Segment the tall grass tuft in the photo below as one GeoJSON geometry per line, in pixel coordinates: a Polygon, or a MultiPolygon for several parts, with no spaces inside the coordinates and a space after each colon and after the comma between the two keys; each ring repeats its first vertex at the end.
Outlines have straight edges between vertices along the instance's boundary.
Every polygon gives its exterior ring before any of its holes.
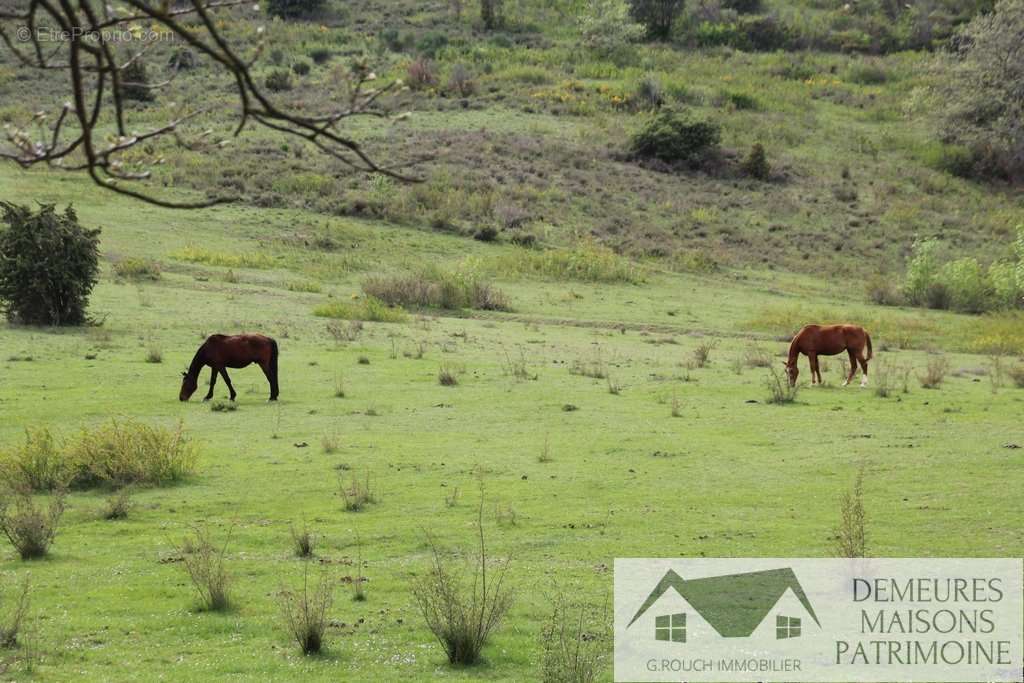
{"type": "Polygon", "coordinates": [[[418,581],[414,591],[414,598],[429,629],[438,640],[452,664],[471,665],[478,661],[482,650],[494,630],[498,627],[514,601],[514,593],[504,584],[509,563],[508,559],[499,565],[495,574],[490,569],[491,560],[487,554],[483,525],[483,501],[481,500],[477,518],[478,548],[475,564],[466,576],[452,569],[443,557],[432,538],[428,537],[432,552],[432,564],[429,574],[418,581]]]}
{"type": "Polygon", "coordinates": [[[309,562],[303,565],[303,579],[301,588],[294,591],[282,588],[279,597],[283,620],[288,630],[299,646],[304,655],[318,654],[322,650],[328,623],[327,613],[333,603],[333,583],[323,572],[315,588],[310,586],[309,575],[309,562]]]}
{"type": "Polygon", "coordinates": [[[346,511],[353,512],[362,511],[367,505],[377,503],[377,498],[372,489],[369,471],[361,481],[355,474],[348,482],[343,481],[339,482],[339,492],[343,500],[343,506],[346,511]]]}
{"type": "Polygon", "coordinates": [[[774,366],[770,366],[765,381],[769,393],[768,400],[770,404],[782,405],[794,403],[798,395],[799,385],[790,386],[789,379],[784,373],[780,373],[774,366]]]}
{"type": "Polygon", "coordinates": [[[29,490],[24,489],[10,493],[0,503],[0,529],[23,560],[37,559],[46,556],[56,535],[60,519],[65,509],[65,492],[59,489],[52,497],[48,506],[44,508],[37,505],[29,490]]]}
{"type": "Polygon", "coordinates": [[[223,544],[219,547],[215,545],[207,529],[195,528],[191,537],[186,537],[182,544],[181,550],[184,568],[200,598],[202,608],[208,611],[223,611],[229,608],[231,603],[229,592],[231,580],[225,561],[228,546],[231,536],[231,530],[228,531],[223,544]]]}
{"type": "Polygon", "coordinates": [[[612,283],[620,282],[638,284],[644,281],[640,268],[628,259],[617,254],[609,248],[590,240],[585,240],[572,249],[518,250],[495,258],[492,265],[498,273],[506,275],[530,275],[557,280],[570,280],[612,283]]]}
{"type": "Polygon", "coordinates": [[[507,297],[498,289],[471,271],[457,271],[451,272],[427,268],[411,274],[391,275],[376,275],[363,280],[362,289],[365,294],[391,305],[418,308],[437,308],[451,310],[468,309],[506,311],[510,309],[507,297]]]}
{"type": "Polygon", "coordinates": [[[317,543],[319,539],[317,535],[311,531],[304,520],[301,529],[297,529],[293,526],[290,528],[291,532],[293,549],[296,556],[302,558],[309,558],[314,556],[317,543]]]}
{"type": "Polygon", "coordinates": [[[149,425],[130,419],[119,421],[114,419],[91,430],[83,430],[65,452],[74,468],[74,475],[69,484],[74,487],[87,487],[100,485],[117,486],[132,484],[165,485],[183,480],[194,472],[198,456],[196,445],[186,436],[181,422],[173,429],[149,425]]]}
{"type": "Polygon", "coordinates": [[[937,356],[930,359],[923,373],[918,376],[922,388],[929,389],[936,389],[940,387],[950,369],[950,364],[948,360],[945,356],[937,356]]]}

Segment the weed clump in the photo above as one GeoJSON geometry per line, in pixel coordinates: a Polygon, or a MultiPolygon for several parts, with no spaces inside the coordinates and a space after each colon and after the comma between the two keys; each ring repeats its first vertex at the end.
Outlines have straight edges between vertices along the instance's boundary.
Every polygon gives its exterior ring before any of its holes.
{"type": "Polygon", "coordinates": [[[781,405],[790,404],[795,402],[798,394],[799,385],[790,385],[788,377],[771,366],[766,379],[766,385],[769,392],[768,403],[772,404],[781,405]]]}
{"type": "Polygon", "coordinates": [[[216,546],[207,530],[196,528],[193,533],[193,537],[185,537],[180,550],[183,560],[183,566],[200,598],[203,609],[210,611],[224,611],[230,606],[230,598],[229,594],[230,578],[225,561],[227,549],[231,534],[230,529],[221,547],[216,546]]]}
{"type": "Polygon", "coordinates": [[[309,586],[309,564],[305,564],[303,570],[303,580],[301,588],[295,591],[282,588],[279,597],[283,620],[288,630],[299,646],[304,655],[317,654],[322,650],[327,629],[327,613],[333,603],[333,586],[326,573],[322,574],[315,588],[309,586]]]}
{"type": "Polygon", "coordinates": [[[936,389],[940,387],[949,371],[950,367],[948,359],[943,356],[938,356],[930,359],[923,373],[918,376],[922,388],[929,389],[936,389]]]}
{"type": "Polygon", "coordinates": [[[23,560],[37,559],[46,555],[56,535],[60,519],[65,509],[65,491],[61,490],[56,492],[47,507],[43,508],[36,504],[29,489],[11,492],[8,496],[13,497],[13,502],[6,497],[0,503],[0,529],[23,560]]]}
{"type": "Polygon", "coordinates": [[[368,471],[362,481],[355,475],[347,482],[339,482],[339,492],[343,500],[343,507],[346,511],[353,512],[358,512],[364,510],[369,504],[373,504],[377,502],[377,498],[372,489],[370,477],[368,471]]]}

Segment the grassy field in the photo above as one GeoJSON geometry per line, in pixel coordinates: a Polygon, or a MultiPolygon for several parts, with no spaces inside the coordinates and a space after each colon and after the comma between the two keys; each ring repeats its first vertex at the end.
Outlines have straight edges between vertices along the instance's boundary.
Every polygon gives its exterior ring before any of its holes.
{"type": "Polygon", "coordinates": [[[992,325],[1019,329],[1019,321],[870,306],[810,277],[740,269],[704,276],[671,273],[655,262],[636,263],[633,282],[590,282],[523,274],[513,268],[522,250],[431,232],[283,209],[221,208],[198,214],[171,213],[98,195],[84,181],[0,168],[5,195],[74,203],[85,224],[103,227],[104,275],[92,298],[91,312],[103,325],[65,330],[0,327],[0,449],[18,445],[26,427],[45,426],[64,436],[123,416],[172,428],[179,420],[201,450],[197,474],[177,486],[140,489],[127,520],[99,519],[107,491],[73,492],[49,558],[25,563],[4,550],[0,566],[6,591],[27,574],[34,586],[30,630],[36,655],[31,674],[19,666],[15,676],[54,680],[243,678],[528,680],[537,677],[540,627],[559,591],[598,607],[610,597],[612,560],[624,556],[828,556],[842,495],[864,464],[870,553],[882,556],[1019,556],[1024,550],[1019,492],[1024,432],[1020,420],[1024,391],[992,370],[997,359],[963,352],[992,325]],[[518,592],[513,610],[476,667],[451,668],[417,612],[412,590],[429,568],[428,532],[444,548],[472,552],[479,501],[489,546],[495,557],[512,557],[509,580],[518,592]],[[356,301],[365,276],[428,264],[454,269],[477,265],[509,299],[510,312],[412,313],[397,323],[367,323],[352,341],[337,341],[313,310],[324,303],[356,301]],[[894,392],[884,399],[870,389],[840,388],[841,361],[829,360],[824,388],[803,388],[793,405],[770,405],[761,358],[778,365],[794,321],[815,315],[869,322],[875,338],[874,370],[887,365],[894,392]],[[267,384],[255,367],[232,373],[239,395],[237,411],[217,412],[197,400],[178,403],[179,375],[206,334],[247,330],[271,334],[281,345],[281,401],[267,404],[267,384]],[[276,594],[301,582],[304,562],[292,554],[290,528],[305,523],[323,538],[312,566],[337,584],[326,655],[303,658],[282,628],[276,594]],[[225,613],[203,612],[181,566],[178,545],[193,526],[226,539],[235,607],[225,613]],[[111,266],[129,256],[157,260],[163,271],[156,281],[119,281],[111,266]],[[359,512],[344,512],[338,484],[367,476],[378,501],[359,512]],[[940,355],[950,360],[952,370],[939,389],[922,389],[916,376],[940,355]],[[316,232],[342,246],[319,251],[295,235],[316,232]],[[350,600],[353,576],[366,577],[367,602],[350,600]],[[697,346],[716,342],[705,368],[694,362],[697,346]],[[456,387],[438,383],[441,367],[457,374],[456,387]]]}

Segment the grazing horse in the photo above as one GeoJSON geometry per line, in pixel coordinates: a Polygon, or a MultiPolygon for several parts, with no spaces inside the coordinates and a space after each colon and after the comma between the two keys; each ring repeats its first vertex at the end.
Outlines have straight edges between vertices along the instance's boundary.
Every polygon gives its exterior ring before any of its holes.
{"type": "Polygon", "coordinates": [[[847,386],[855,375],[858,361],[863,371],[861,386],[866,386],[868,381],[868,369],[867,362],[873,358],[872,343],[870,336],[864,328],[854,325],[833,325],[823,326],[812,324],[802,328],[793,339],[789,347],[788,360],[784,362],[791,386],[795,386],[798,374],[798,359],[800,352],[808,356],[812,377],[812,385],[822,381],[818,363],[818,355],[836,355],[848,351],[851,367],[843,386],[847,386]],[[865,347],[867,352],[866,358],[864,354],[865,347]]]}
{"type": "Polygon", "coordinates": [[[278,346],[275,340],[269,337],[257,334],[247,334],[232,336],[216,334],[207,338],[197,351],[187,371],[182,374],[183,378],[179,397],[180,401],[187,401],[198,387],[198,375],[204,366],[211,366],[211,373],[209,390],[203,400],[209,400],[213,395],[216,379],[219,373],[229,388],[231,401],[235,400],[236,394],[225,368],[243,368],[253,363],[260,366],[270,385],[270,401],[276,401],[279,393],[278,378],[278,346]]]}

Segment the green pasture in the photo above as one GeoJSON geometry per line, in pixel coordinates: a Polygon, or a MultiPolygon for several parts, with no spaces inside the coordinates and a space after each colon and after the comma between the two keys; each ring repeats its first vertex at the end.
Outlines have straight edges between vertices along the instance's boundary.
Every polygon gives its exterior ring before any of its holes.
{"type": "Polygon", "coordinates": [[[285,210],[228,207],[196,213],[164,211],[97,194],[85,181],[0,168],[4,196],[74,204],[84,224],[103,228],[104,275],[91,300],[97,326],[60,330],[0,326],[0,449],[18,445],[26,427],[46,427],[63,436],[123,416],[171,427],[180,420],[201,451],[197,475],[177,486],[139,490],[128,520],[103,522],[98,515],[107,491],[73,492],[49,558],[23,563],[9,549],[0,553],[0,580],[7,591],[28,574],[33,586],[31,631],[38,654],[31,676],[44,680],[195,680],[203,678],[353,680],[529,680],[537,676],[539,629],[558,591],[599,607],[610,596],[613,559],[636,556],[829,556],[841,498],[863,464],[870,553],[882,556],[1020,556],[1024,550],[1020,489],[1024,439],[1020,418],[1024,393],[1005,374],[1017,358],[965,353],[991,328],[1019,335],[1019,318],[983,318],[871,306],[828,281],[752,270],[727,270],[709,276],[677,275],[655,263],[640,262],[638,281],[597,283],[528,276],[491,267],[519,248],[394,226],[285,210]],[[488,546],[495,557],[512,557],[509,579],[519,596],[477,667],[452,669],[421,620],[413,598],[414,584],[429,568],[428,533],[446,549],[471,551],[480,498],[488,546]],[[355,339],[337,341],[312,309],[325,302],[357,300],[364,276],[434,265],[455,269],[475,262],[511,300],[511,312],[410,312],[403,323],[367,323],[355,339]],[[839,382],[844,358],[828,360],[823,388],[803,387],[793,405],[768,404],[767,369],[745,361],[765,356],[779,368],[791,326],[820,316],[868,324],[874,335],[877,368],[904,373],[888,397],[839,382]],[[230,373],[239,393],[237,411],[213,412],[208,403],[177,401],[180,374],[206,334],[244,331],[268,333],[281,344],[281,401],[268,404],[266,383],[256,367],[230,373]],[[292,554],[290,527],[305,523],[323,538],[312,567],[337,584],[326,655],[303,658],[282,628],[276,593],[301,581],[304,562],[292,554]],[[202,612],[176,554],[181,538],[195,526],[226,538],[235,608],[224,614],[202,612]],[[163,267],[159,280],[119,281],[111,265],[127,256],[154,259],[163,267]],[[338,484],[367,476],[378,501],[360,512],[344,512],[338,484]],[[950,372],[939,389],[922,389],[916,376],[940,355],[950,360],[950,372]],[[369,600],[352,602],[349,582],[361,553],[369,600]],[[715,340],[707,367],[695,366],[694,348],[715,340]],[[457,387],[438,384],[441,366],[458,374],[457,387]],[[318,250],[307,237],[332,238],[332,250],[318,250]],[[579,367],[600,367],[605,379],[576,374],[579,367]],[[163,362],[146,362],[155,349],[163,362]]]}

